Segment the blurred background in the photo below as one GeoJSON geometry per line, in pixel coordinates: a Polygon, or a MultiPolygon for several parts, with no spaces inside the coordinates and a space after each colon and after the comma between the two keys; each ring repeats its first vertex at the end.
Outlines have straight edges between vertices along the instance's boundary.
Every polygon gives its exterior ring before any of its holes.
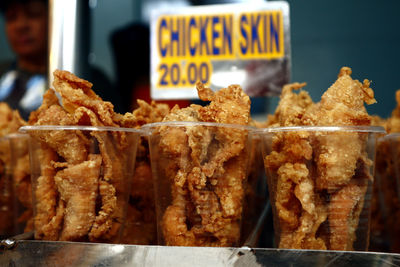
{"type": "MultiPolygon", "coordinates": [[[[306,90],[309,91],[314,101],[319,101],[321,94],[335,81],[341,66],[350,66],[353,70],[352,77],[361,80],[366,78],[372,81],[371,86],[374,90],[378,103],[367,108],[370,113],[388,117],[395,106],[395,91],[400,88],[400,38],[399,23],[400,1],[394,0],[381,1],[363,0],[348,1],[344,0],[328,1],[311,0],[305,1],[289,0],[290,10],[292,66],[291,81],[307,82],[306,90]]],[[[245,2],[252,5],[263,0],[245,1],[177,0],[173,1],[151,0],[88,0],[89,45],[87,61],[98,74],[93,80],[94,88],[103,87],[99,93],[104,99],[113,102],[119,112],[130,111],[134,106],[135,98],[148,98],[149,74],[149,38],[148,27],[150,10],[165,5],[183,6],[222,3],[245,2]]],[[[262,117],[267,113],[273,113],[279,99],[278,97],[254,99],[253,115],[262,117]]],[[[5,17],[3,13],[0,17],[0,62],[11,61],[15,56],[8,43],[5,33],[5,17]]]]}

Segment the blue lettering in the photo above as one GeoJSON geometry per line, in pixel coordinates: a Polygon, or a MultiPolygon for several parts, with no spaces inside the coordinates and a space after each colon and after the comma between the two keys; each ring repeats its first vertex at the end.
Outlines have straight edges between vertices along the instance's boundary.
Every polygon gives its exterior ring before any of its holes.
{"type": "Polygon", "coordinates": [[[162,30],[163,28],[167,28],[167,23],[165,19],[163,18],[160,23],[158,35],[158,45],[160,52],[161,56],[164,57],[166,56],[167,52],[167,46],[163,47],[162,46],[162,30]]]}
{"type": "Polygon", "coordinates": [[[219,32],[215,30],[215,25],[219,23],[219,18],[218,16],[214,16],[212,19],[212,43],[213,55],[219,55],[220,53],[220,49],[216,46],[215,42],[216,40],[219,36],[219,32]]]}
{"type": "Polygon", "coordinates": [[[268,53],[268,49],[267,47],[268,41],[267,41],[268,39],[267,34],[268,36],[267,23],[268,19],[267,18],[267,14],[264,13],[263,18],[263,22],[264,28],[263,26],[264,32],[263,30],[264,35],[263,33],[264,39],[264,51],[262,52],[267,53],[268,53]]]}
{"type": "Polygon", "coordinates": [[[208,47],[206,32],[208,21],[209,18],[207,17],[206,17],[204,22],[202,17],[201,19],[200,17],[200,55],[202,55],[203,50],[203,46],[205,43],[206,50],[206,54],[208,55],[210,54],[209,49],[209,45],[208,47]]]}
{"type": "Polygon", "coordinates": [[[182,25],[181,29],[182,41],[182,55],[185,56],[186,54],[186,39],[185,32],[186,34],[185,27],[186,27],[185,18],[183,18],[181,19],[182,25]]]}
{"type": "Polygon", "coordinates": [[[232,15],[229,16],[230,25],[227,25],[225,17],[223,20],[223,36],[224,34],[223,43],[223,48],[224,52],[223,52],[225,55],[225,49],[226,45],[225,45],[227,42],[227,46],[229,50],[229,54],[232,54],[232,24],[233,26],[232,19],[232,15]]]}
{"type": "Polygon", "coordinates": [[[244,46],[241,42],[240,47],[242,54],[246,54],[247,53],[248,45],[248,37],[246,32],[243,26],[243,25],[248,23],[247,21],[247,17],[244,15],[242,15],[240,19],[240,30],[243,37],[246,41],[244,46]]]}
{"type": "Polygon", "coordinates": [[[177,22],[178,26],[177,24],[176,30],[174,30],[174,22],[173,24],[174,18],[171,18],[170,21],[171,40],[171,56],[174,56],[174,51],[173,47],[175,42],[177,49],[177,53],[178,57],[180,55],[179,38],[179,33],[180,23],[178,19],[177,22]]]}
{"type": "Polygon", "coordinates": [[[279,36],[278,32],[279,28],[279,18],[280,16],[278,12],[277,17],[277,25],[274,25],[273,17],[271,14],[270,19],[270,34],[271,36],[270,41],[271,43],[270,48],[272,53],[272,49],[273,45],[272,43],[274,38],[276,47],[276,49],[278,53],[280,48],[279,45],[279,36]]]}
{"type": "Polygon", "coordinates": [[[197,44],[196,43],[193,47],[191,42],[190,40],[192,39],[192,35],[191,32],[193,27],[197,27],[195,18],[193,17],[191,17],[189,24],[189,45],[190,55],[193,56],[196,54],[197,46],[197,44]]]}
{"type": "Polygon", "coordinates": [[[256,17],[256,21],[254,21],[254,15],[252,15],[251,18],[251,41],[252,43],[251,48],[251,52],[254,53],[254,47],[255,43],[257,43],[258,51],[260,52],[261,50],[259,37],[258,33],[258,29],[260,20],[260,16],[257,15],[256,17]]]}

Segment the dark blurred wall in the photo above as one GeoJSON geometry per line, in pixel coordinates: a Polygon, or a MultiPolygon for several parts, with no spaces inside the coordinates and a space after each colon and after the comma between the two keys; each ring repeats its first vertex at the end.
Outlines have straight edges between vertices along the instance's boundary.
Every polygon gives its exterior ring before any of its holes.
{"type": "Polygon", "coordinates": [[[341,0],[331,1],[308,0],[306,1],[290,0],[292,49],[292,81],[307,82],[307,89],[315,101],[319,101],[323,91],[327,89],[336,78],[341,66],[350,66],[353,70],[353,77],[361,81],[366,78],[373,81],[371,86],[374,90],[377,103],[368,107],[368,111],[373,114],[377,114],[384,117],[389,116],[396,104],[394,95],[396,90],[400,88],[400,1],[395,0],[385,1],[360,0],[352,1],[341,0]]]}
{"type": "Polygon", "coordinates": [[[115,29],[123,26],[139,18],[137,18],[138,11],[134,8],[137,6],[136,2],[141,0],[96,0],[96,5],[93,5],[92,10],[92,52],[90,58],[91,63],[103,69],[113,82],[115,82],[115,75],[112,50],[110,43],[110,36],[115,29]]]}
{"type": "Polygon", "coordinates": [[[13,54],[7,41],[4,30],[5,28],[3,15],[0,15],[0,62],[13,59],[13,54]]]}
{"type": "MultiPolygon", "coordinates": [[[[368,107],[369,112],[387,117],[395,106],[394,92],[400,88],[400,63],[400,0],[383,1],[361,0],[348,1],[344,0],[329,1],[311,0],[289,0],[291,16],[292,69],[292,81],[307,82],[307,89],[315,101],[319,101],[321,94],[334,82],[341,66],[350,66],[353,70],[353,77],[362,80],[366,78],[373,81],[371,87],[374,89],[378,103],[368,107]]],[[[90,57],[91,63],[102,68],[111,79],[115,80],[109,36],[113,30],[138,19],[137,9],[141,7],[136,0],[118,0],[112,1],[98,0],[93,12],[92,53],[90,57]]],[[[3,35],[3,18],[0,17],[0,61],[12,58],[3,35]]],[[[266,112],[273,112],[278,101],[276,97],[267,101],[268,107],[266,112]]],[[[258,1],[249,1],[249,5],[258,1]]],[[[207,4],[213,2],[209,0],[207,4]]]]}

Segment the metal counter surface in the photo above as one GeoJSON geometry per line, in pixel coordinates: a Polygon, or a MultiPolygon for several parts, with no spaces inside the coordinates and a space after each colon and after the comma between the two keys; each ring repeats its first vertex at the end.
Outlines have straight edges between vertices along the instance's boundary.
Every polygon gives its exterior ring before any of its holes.
{"type": "Polygon", "coordinates": [[[310,250],[296,250],[249,248],[244,247],[240,248],[180,247],[126,245],[68,242],[63,242],[23,240],[15,241],[7,239],[0,243],[0,266],[171,266],[175,267],[182,266],[277,266],[281,267],[288,266],[400,266],[400,254],[365,252],[314,251],[310,250]]]}

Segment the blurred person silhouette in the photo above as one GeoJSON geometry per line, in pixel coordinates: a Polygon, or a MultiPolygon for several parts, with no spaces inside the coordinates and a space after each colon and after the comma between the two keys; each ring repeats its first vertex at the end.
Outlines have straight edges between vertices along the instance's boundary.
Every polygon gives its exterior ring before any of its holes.
{"type": "MultiPolygon", "coordinates": [[[[122,99],[122,105],[124,112],[129,112],[137,107],[137,99],[141,99],[147,102],[151,102],[150,89],[150,31],[148,25],[141,23],[132,23],[124,27],[118,29],[111,34],[111,44],[113,49],[117,82],[117,88],[122,99]]],[[[167,103],[171,108],[177,103],[181,108],[188,106],[191,102],[187,100],[169,100],[167,101],[156,101],[159,103],[167,103]]]]}
{"type": "Polygon", "coordinates": [[[46,82],[47,64],[47,49],[48,15],[47,0],[0,0],[0,9],[5,19],[5,32],[10,46],[17,58],[12,61],[0,63],[0,101],[6,102],[14,109],[18,109],[23,118],[27,119],[31,111],[39,107],[42,101],[42,96],[47,86],[46,82]]]}
{"type": "MultiPolygon", "coordinates": [[[[37,109],[41,104],[45,90],[50,86],[47,84],[48,54],[48,0],[0,0],[0,10],[5,19],[5,32],[10,46],[16,56],[15,60],[0,63],[0,101],[8,103],[11,108],[19,110],[20,114],[24,119],[28,119],[30,112],[37,109]]],[[[93,83],[93,88],[97,94],[105,100],[113,103],[116,111],[120,111],[121,107],[119,95],[115,92],[112,84],[106,75],[100,69],[90,65],[88,70],[83,78],[88,80],[93,83]]]]}

